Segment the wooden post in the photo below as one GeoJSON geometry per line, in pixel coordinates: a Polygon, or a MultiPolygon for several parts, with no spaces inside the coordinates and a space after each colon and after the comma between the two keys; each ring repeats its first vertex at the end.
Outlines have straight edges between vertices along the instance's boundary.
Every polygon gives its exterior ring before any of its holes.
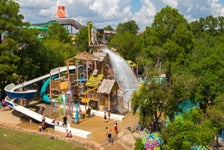
{"type": "Polygon", "coordinates": [[[88,81],[88,75],[89,77],[88,72],[88,60],[86,60],[86,69],[87,79],[88,81]]]}
{"type": "Polygon", "coordinates": [[[108,112],[110,109],[110,92],[108,95],[108,112]]]}
{"type": "Polygon", "coordinates": [[[76,61],[76,79],[79,79],[79,72],[78,61],[76,61]]]}
{"type": "Polygon", "coordinates": [[[101,64],[101,74],[103,74],[104,70],[104,60],[101,64]]]}

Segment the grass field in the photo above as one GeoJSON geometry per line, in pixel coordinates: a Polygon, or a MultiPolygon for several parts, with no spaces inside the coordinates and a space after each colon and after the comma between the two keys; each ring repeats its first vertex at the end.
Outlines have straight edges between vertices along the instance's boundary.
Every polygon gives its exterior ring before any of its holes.
{"type": "Polygon", "coordinates": [[[67,150],[65,149],[74,150],[86,150],[83,148],[77,147],[73,145],[60,140],[52,139],[49,138],[44,136],[33,134],[35,133],[29,133],[21,132],[13,130],[0,127],[0,149],[5,150],[48,150],[67,150]]]}

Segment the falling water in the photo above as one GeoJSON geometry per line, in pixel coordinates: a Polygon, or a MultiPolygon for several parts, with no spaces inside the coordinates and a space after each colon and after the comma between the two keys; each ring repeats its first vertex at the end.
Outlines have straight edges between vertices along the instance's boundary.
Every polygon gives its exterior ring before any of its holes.
{"type": "Polygon", "coordinates": [[[114,73],[115,80],[117,81],[119,88],[123,89],[124,93],[123,98],[124,102],[124,106],[126,109],[130,107],[129,102],[134,91],[138,89],[138,81],[134,73],[126,61],[120,56],[114,52],[107,48],[102,48],[103,51],[107,53],[108,53],[112,67],[112,69],[114,73]]]}

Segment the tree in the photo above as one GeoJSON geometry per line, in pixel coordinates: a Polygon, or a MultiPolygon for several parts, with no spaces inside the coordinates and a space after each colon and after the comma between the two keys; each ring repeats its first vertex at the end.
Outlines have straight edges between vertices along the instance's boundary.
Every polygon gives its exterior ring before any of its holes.
{"type": "Polygon", "coordinates": [[[21,29],[21,36],[19,42],[21,46],[19,51],[16,52],[16,55],[20,57],[20,61],[18,63],[18,74],[19,74],[21,78],[21,82],[23,82],[27,80],[32,79],[41,75],[43,70],[41,67],[44,67],[42,63],[45,57],[45,50],[44,46],[38,38],[37,40],[37,38],[39,31],[35,29],[21,29]],[[40,53],[42,50],[43,54],[40,53]]]}
{"type": "Polygon", "coordinates": [[[47,36],[48,34],[47,39],[54,39],[63,43],[71,43],[71,39],[68,35],[68,31],[66,31],[66,30],[62,25],[58,24],[52,24],[49,26],[49,30],[47,34],[47,36]]]}
{"type": "Polygon", "coordinates": [[[216,29],[218,25],[218,21],[217,18],[214,17],[210,15],[211,16],[207,16],[205,20],[206,27],[207,31],[209,31],[210,33],[214,33],[213,34],[217,32],[216,29]]]}
{"type": "MultiPolygon", "coordinates": [[[[175,114],[178,110],[178,102],[186,99],[190,97],[190,92],[194,86],[194,78],[188,70],[189,69],[184,68],[186,64],[186,59],[191,53],[193,47],[194,41],[193,34],[191,33],[189,25],[182,15],[179,14],[177,10],[170,7],[166,7],[159,12],[155,17],[155,19],[151,27],[146,28],[146,32],[143,33],[142,38],[144,48],[141,52],[141,56],[137,58],[139,64],[145,67],[143,67],[145,77],[148,81],[155,78],[159,78],[161,74],[165,74],[165,78],[162,84],[160,84],[157,88],[153,88],[152,85],[155,85],[150,82],[151,87],[147,88],[140,94],[133,98],[133,113],[139,109],[140,114],[143,119],[141,121],[146,123],[153,118],[158,118],[159,116],[154,112],[159,112],[164,113],[164,116],[169,118],[172,122],[174,120],[175,114]],[[161,103],[160,107],[155,106],[155,100],[161,103]],[[155,95],[161,95],[160,98],[155,95]],[[152,95],[151,89],[154,93],[152,95]],[[138,101],[137,103],[134,101],[138,101]],[[143,94],[144,96],[140,95],[143,94]]],[[[153,122],[157,123],[157,119],[153,122]]]]}
{"type": "Polygon", "coordinates": [[[199,109],[193,109],[188,113],[184,113],[183,116],[177,116],[175,120],[172,122],[167,123],[167,127],[163,129],[161,133],[161,137],[163,141],[162,148],[165,149],[189,149],[201,147],[207,148],[209,144],[213,141],[214,137],[214,133],[215,131],[212,127],[211,121],[207,120],[203,120],[202,113],[199,109]]]}
{"type": "Polygon", "coordinates": [[[135,35],[136,33],[137,35],[137,33],[139,29],[139,28],[135,21],[133,20],[123,23],[119,23],[116,29],[117,33],[124,34],[122,33],[128,32],[135,35]]]}
{"type": "MultiPolygon", "coordinates": [[[[173,121],[177,112],[180,112],[181,110],[178,105],[178,101],[179,102],[186,99],[190,96],[191,86],[194,86],[194,81],[191,75],[186,74],[184,75],[178,75],[174,76],[173,81],[172,87],[168,89],[168,84],[165,78],[161,78],[158,76],[154,76],[157,74],[154,74],[153,78],[148,78],[146,81],[148,82],[143,84],[137,92],[135,92],[131,100],[131,105],[133,114],[139,112],[139,116],[141,124],[145,127],[146,127],[150,124],[152,125],[153,131],[158,131],[163,127],[160,125],[164,125],[166,118],[169,118],[170,121],[173,121]]],[[[156,73],[156,71],[153,72],[156,73]]]]}
{"type": "Polygon", "coordinates": [[[20,68],[18,73],[22,76],[22,81],[35,78],[43,75],[49,73],[50,70],[59,66],[64,66],[65,64],[65,60],[75,55],[76,53],[73,46],[72,45],[71,39],[63,26],[56,24],[54,24],[50,26],[50,27],[45,38],[43,39],[38,39],[37,36],[39,32],[38,30],[34,29],[21,29],[22,35],[20,39],[20,43],[24,43],[26,46],[22,47],[18,52],[17,55],[21,57],[21,61],[19,63],[19,68],[20,68]]]}
{"type": "Polygon", "coordinates": [[[83,51],[87,50],[88,40],[88,28],[85,26],[81,28],[77,34],[76,37],[75,41],[76,45],[76,50],[79,51],[83,51]]]}
{"type": "Polygon", "coordinates": [[[115,35],[113,37],[110,44],[110,47],[117,49],[117,52],[126,59],[129,60],[135,61],[136,55],[137,57],[139,50],[140,52],[141,46],[141,42],[138,36],[135,35],[128,32],[124,32],[123,34],[119,33],[118,33],[115,35]]]}
{"type": "MultiPolygon", "coordinates": [[[[215,98],[214,103],[214,105],[208,107],[207,112],[206,110],[207,117],[211,122],[214,129],[216,131],[220,131],[219,130],[224,128],[224,110],[223,112],[224,108],[224,103],[223,98],[224,98],[222,94],[220,94],[215,98]]],[[[216,138],[216,145],[219,146],[218,136],[219,136],[218,134],[220,133],[216,132],[215,131],[216,138]]]]}
{"type": "Polygon", "coordinates": [[[217,19],[218,23],[218,29],[221,31],[219,32],[223,32],[224,30],[224,17],[223,16],[219,16],[217,19]]]}
{"type": "Polygon", "coordinates": [[[224,72],[223,65],[224,65],[223,58],[223,42],[220,41],[224,40],[222,36],[218,36],[214,37],[207,35],[207,38],[198,40],[197,41],[191,57],[189,59],[189,67],[191,71],[194,75],[195,76],[197,85],[194,88],[191,98],[200,103],[201,107],[204,111],[205,114],[208,106],[214,103],[214,100],[219,94],[224,92],[223,83],[223,70],[224,72]]]}
{"type": "Polygon", "coordinates": [[[139,112],[140,123],[141,123],[143,127],[149,127],[151,124],[151,127],[153,131],[157,131],[161,129],[160,123],[159,121],[165,116],[162,116],[165,108],[164,105],[165,104],[167,103],[165,96],[166,88],[165,90],[164,86],[160,86],[160,84],[155,82],[156,81],[153,81],[149,84],[145,83],[144,86],[143,84],[139,90],[140,91],[135,92],[131,100],[132,113],[136,114],[136,112],[139,112]]]}
{"type": "Polygon", "coordinates": [[[5,96],[3,88],[5,87],[5,85],[11,82],[17,81],[19,78],[18,74],[16,74],[17,70],[17,63],[19,62],[20,58],[16,55],[15,54],[16,51],[18,51],[20,46],[18,42],[20,37],[20,31],[19,27],[23,25],[22,21],[23,17],[19,12],[19,4],[15,2],[12,0],[3,0],[1,1],[0,2],[0,36],[4,35],[4,38],[2,42],[1,40],[0,47],[0,79],[1,97],[5,96]]]}
{"type": "Polygon", "coordinates": [[[154,21],[152,24],[151,30],[149,30],[149,31],[154,38],[151,38],[153,46],[154,45],[156,45],[161,47],[163,49],[159,52],[161,53],[156,53],[156,55],[154,55],[156,61],[160,59],[161,63],[165,67],[167,80],[169,84],[170,87],[172,83],[172,70],[176,65],[180,64],[184,64],[185,56],[190,53],[191,48],[192,50],[194,38],[193,40],[193,35],[190,30],[190,27],[186,20],[183,16],[179,14],[177,10],[167,6],[167,7],[162,9],[159,13],[156,14],[154,21]]]}
{"type": "Polygon", "coordinates": [[[109,25],[105,27],[104,26],[104,30],[114,31],[114,29],[109,25]]]}
{"type": "Polygon", "coordinates": [[[47,60],[46,64],[48,64],[48,69],[52,69],[52,68],[60,66],[65,65],[65,60],[72,57],[77,54],[77,50],[73,47],[72,43],[71,38],[64,27],[61,25],[57,24],[53,24],[50,28],[46,40],[42,40],[46,49],[47,60]],[[53,43],[55,44],[52,44],[53,43]]]}

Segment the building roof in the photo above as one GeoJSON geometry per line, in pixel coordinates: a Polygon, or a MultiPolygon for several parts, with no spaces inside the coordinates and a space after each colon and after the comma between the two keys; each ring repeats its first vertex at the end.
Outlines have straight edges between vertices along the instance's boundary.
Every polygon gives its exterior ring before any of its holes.
{"type": "Polygon", "coordinates": [[[93,55],[89,53],[85,52],[80,52],[82,53],[78,53],[75,57],[76,59],[87,60],[98,60],[96,59],[98,58],[93,55]]]}
{"type": "Polygon", "coordinates": [[[107,54],[108,53],[100,52],[93,52],[93,57],[94,55],[97,59],[98,57],[98,61],[103,61],[107,54]]]}
{"type": "Polygon", "coordinates": [[[116,86],[117,84],[115,80],[105,79],[103,79],[103,80],[98,88],[97,93],[104,94],[110,94],[115,84],[116,86]]]}

